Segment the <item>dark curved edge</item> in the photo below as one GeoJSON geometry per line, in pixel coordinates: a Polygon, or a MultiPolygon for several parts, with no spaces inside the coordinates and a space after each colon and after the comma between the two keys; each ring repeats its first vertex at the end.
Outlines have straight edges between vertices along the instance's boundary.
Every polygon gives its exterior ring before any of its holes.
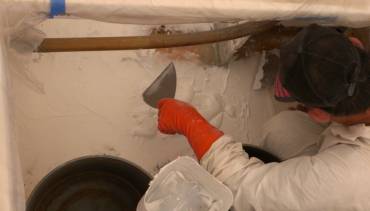
{"type": "Polygon", "coordinates": [[[247,152],[250,157],[255,157],[259,159],[265,163],[277,162],[281,162],[282,160],[276,156],[271,153],[268,152],[264,150],[254,146],[250,145],[243,145],[243,148],[245,152],[247,152]]]}

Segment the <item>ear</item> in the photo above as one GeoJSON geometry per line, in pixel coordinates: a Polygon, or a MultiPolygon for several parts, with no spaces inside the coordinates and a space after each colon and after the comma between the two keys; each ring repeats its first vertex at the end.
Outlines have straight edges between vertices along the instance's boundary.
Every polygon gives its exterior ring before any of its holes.
{"type": "MultiPolygon", "coordinates": [[[[331,121],[331,115],[325,111],[321,109],[317,108],[310,108],[307,113],[313,120],[319,123],[327,123],[331,121]]],[[[369,111],[370,113],[370,108],[369,111]]]]}

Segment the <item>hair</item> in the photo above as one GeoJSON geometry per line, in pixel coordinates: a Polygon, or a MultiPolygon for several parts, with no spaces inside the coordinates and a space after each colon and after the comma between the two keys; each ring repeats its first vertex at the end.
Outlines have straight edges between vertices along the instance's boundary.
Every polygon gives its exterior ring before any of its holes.
{"type": "Polygon", "coordinates": [[[321,108],[334,116],[348,116],[356,114],[359,114],[364,112],[370,108],[370,62],[368,53],[363,50],[356,48],[360,54],[361,59],[362,63],[362,73],[364,80],[360,82],[357,82],[356,90],[353,96],[347,97],[339,102],[336,106],[328,108],[321,108]]]}

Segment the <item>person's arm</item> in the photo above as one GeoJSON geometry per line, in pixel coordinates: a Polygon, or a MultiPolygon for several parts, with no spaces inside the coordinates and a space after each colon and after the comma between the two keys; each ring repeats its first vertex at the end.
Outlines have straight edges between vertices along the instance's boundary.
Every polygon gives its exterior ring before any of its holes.
{"type": "Polygon", "coordinates": [[[208,126],[204,127],[206,130],[191,134],[194,128],[203,128],[202,124],[208,124],[199,114],[193,107],[185,103],[173,100],[161,101],[159,119],[159,129],[166,133],[179,133],[185,135],[201,160],[201,165],[205,167],[208,171],[231,189],[234,196],[234,209],[238,211],[282,211],[342,210],[341,208],[350,206],[347,201],[341,199],[351,198],[355,185],[351,184],[353,175],[349,168],[351,162],[353,149],[344,145],[339,145],[312,157],[306,156],[293,159],[280,163],[265,164],[258,159],[249,157],[244,151],[241,144],[232,141],[230,137],[224,136],[218,131],[218,137],[212,135],[215,128],[208,126]],[[196,151],[204,137],[206,141],[202,149],[208,148],[203,156],[196,151]],[[212,138],[206,138],[209,133],[212,138]]]}
{"type": "Polygon", "coordinates": [[[234,206],[237,211],[253,210],[264,211],[278,211],[282,210],[286,211],[341,210],[348,210],[348,208],[353,201],[345,201],[354,197],[354,193],[360,190],[355,190],[356,185],[352,183],[356,173],[352,172],[350,162],[356,162],[351,155],[354,151],[354,147],[346,145],[338,145],[314,156],[305,156],[292,159],[279,163],[273,163],[265,164],[258,159],[249,157],[244,151],[241,144],[232,141],[230,137],[223,136],[213,144],[211,148],[204,156],[201,161],[202,166],[208,171],[231,189],[234,196],[234,206]]]}

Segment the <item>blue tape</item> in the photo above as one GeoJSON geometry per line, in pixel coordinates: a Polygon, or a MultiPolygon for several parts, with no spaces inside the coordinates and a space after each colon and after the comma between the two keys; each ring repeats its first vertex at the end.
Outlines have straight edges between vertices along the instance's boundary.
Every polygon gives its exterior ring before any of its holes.
{"type": "Polygon", "coordinates": [[[66,12],[66,7],[65,0],[50,0],[50,17],[52,18],[59,15],[64,15],[66,12]]]}

